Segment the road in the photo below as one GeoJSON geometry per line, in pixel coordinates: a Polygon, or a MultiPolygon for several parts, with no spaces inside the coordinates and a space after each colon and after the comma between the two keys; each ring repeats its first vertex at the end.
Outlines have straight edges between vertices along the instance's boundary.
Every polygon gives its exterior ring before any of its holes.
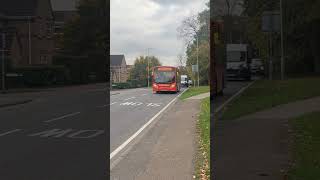
{"type": "Polygon", "coordinates": [[[99,85],[94,85],[56,89],[52,91],[0,95],[8,98],[13,97],[30,98],[34,101],[26,104],[8,107],[4,108],[0,108],[0,137],[1,141],[0,158],[0,179],[7,180],[34,180],[38,179],[45,180],[69,180],[106,179],[108,170],[106,165],[108,148],[107,139],[107,94],[107,90],[105,85],[101,84],[99,85]]]}
{"type": "Polygon", "coordinates": [[[145,88],[140,88],[138,89],[125,90],[117,91],[111,91],[110,104],[110,152],[116,152],[122,144],[134,134],[152,118],[158,113],[169,103],[185,89],[181,89],[181,92],[176,94],[169,93],[155,94],[152,93],[151,89],[145,88]]]}

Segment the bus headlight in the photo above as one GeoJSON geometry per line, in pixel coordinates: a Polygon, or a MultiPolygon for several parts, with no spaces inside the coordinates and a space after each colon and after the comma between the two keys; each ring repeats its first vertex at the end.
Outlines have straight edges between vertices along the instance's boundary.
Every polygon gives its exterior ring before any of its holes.
{"type": "Polygon", "coordinates": [[[173,84],[169,87],[174,88],[175,86],[175,84],[173,84]]]}
{"type": "Polygon", "coordinates": [[[158,88],[157,84],[153,84],[154,89],[155,88],[158,88]]]}

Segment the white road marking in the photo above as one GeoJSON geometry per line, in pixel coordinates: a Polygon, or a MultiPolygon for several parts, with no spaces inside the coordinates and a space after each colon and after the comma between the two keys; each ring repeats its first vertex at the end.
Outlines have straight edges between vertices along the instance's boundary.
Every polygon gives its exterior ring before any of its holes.
{"type": "Polygon", "coordinates": [[[185,92],[188,88],[186,89],[171,101],[162,109],[154,116],[145,124],[136,132],[129,138],[123,143],[113,151],[110,155],[110,159],[111,159],[116,155],[123,149],[135,138],[150,124],[163,112],[174,102],[185,92]]]}
{"type": "Polygon", "coordinates": [[[139,106],[143,104],[142,102],[125,102],[120,104],[122,106],[126,105],[125,106],[131,105],[134,106],[139,106]]]}
{"type": "Polygon", "coordinates": [[[136,98],[137,97],[131,97],[124,100],[125,101],[136,98]]]}
{"type": "Polygon", "coordinates": [[[213,113],[216,113],[220,111],[221,110],[234,99],[239,96],[242,92],[248,88],[255,82],[257,81],[255,79],[254,81],[250,83],[246,86],[242,88],[236,93],[225,102],[213,111],[215,112],[213,113]]]}
{"type": "Polygon", "coordinates": [[[117,103],[118,102],[114,102],[109,105],[112,105],[117,103]]]}
{"type": "Polygon", "coordinates": [[[57,138],[60,137],[61,137],[70,132],[74,130],[72,129],[61,130],[59,129],[51,129],[53,130],[48,130],[37,133],[35,133],[28,136],[33,136],[48,137],[52,136],[57,138]]]}
{"type": "Polygon", "coordinates": [[[15,129],[1,134],[0,133],[0,137],[3,136],[13,133],[20,131],[22,130],[20,129],[15,129]]]}
{"type": "Polygon", "coordinates": [[[163,103],[148,103],[147,106],[156,107],[162,106],[160,105],[163,103]]]}
{"type": "Polygon", "coordinates": [[[52,122],[58,120],[59,120],[69,117],[74,116],[78,114],[80,114],[80,112],[76,112],[74,113],[68,114],[63,116],[52,119],[45,121],[43,121],[47,123],[52,122]]]}
{"type": "Polygon", "coordinates": [[[67,137],[72,138],[82,138],[86,139],[95,137],[104,133],[106,131],[102,130],[81,130],[79,131],[78,131],[67,136],[67,137]],[[82,134],[82,136],[79,135],[82,134]],[[89,131],[89,135],[88,133],[89,131]]]}
{"type": "Polygon", "coordinates": [[[143,94],[140,96],[144,96],[148,94],[143,94]]]}

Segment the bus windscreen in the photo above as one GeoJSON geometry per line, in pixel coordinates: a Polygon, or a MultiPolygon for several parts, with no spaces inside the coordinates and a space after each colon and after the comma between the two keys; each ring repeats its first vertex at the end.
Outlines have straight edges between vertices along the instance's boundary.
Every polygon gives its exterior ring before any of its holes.
{"type": "Polygon", "coordinates": [[[154,82],[157,83],[162,83],[164,84],[171,83],[175,82],[175,72],[173,71],[165,71],[157,69],[154,73],[155,73],[154,76],[154,82]]]}

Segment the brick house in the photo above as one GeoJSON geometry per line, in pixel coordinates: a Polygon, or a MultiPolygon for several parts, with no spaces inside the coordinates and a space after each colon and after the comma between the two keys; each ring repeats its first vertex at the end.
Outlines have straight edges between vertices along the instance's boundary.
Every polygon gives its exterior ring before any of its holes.
{"type": "Polygon", "coordinates": [[[79,0],[51,0],[52,7],[53,11],[54,19],[54,26],[55,46],[55,50],[57,51],[61,50],[61,45],[60,43],[62,39],[63,34],[63,30],[66,24],[69,23],[78,16],[77,8],[76,7],[79,0]]]}
{"type": "Polygon", "coordinates": [[[124,55],[110,55],[110,78],[112,82],[117,82],[115,83],[122,82],[126,82],[128,78],[127,69],[127,67],[125,57],[124,55]]]}
{"type": "Polygon", "coordinates": [[[0,31],[5,33],[6,36],[5,41],[6,47],[8,51],[6,54],[11,61],[12,66],[16,67],[38,65],[51,65],[54,49],[53,26],[53,15],[50,0],[4,0],[0,0],[0,31]]]}

